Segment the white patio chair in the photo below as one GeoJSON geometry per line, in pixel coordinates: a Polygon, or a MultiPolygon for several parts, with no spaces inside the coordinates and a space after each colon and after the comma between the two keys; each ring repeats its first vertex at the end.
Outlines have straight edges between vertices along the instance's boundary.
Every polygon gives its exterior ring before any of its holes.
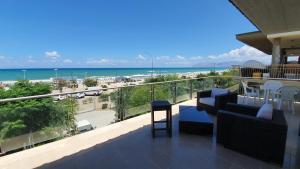
{"type": "Polygon", "coordinates": [[[259,89],[255,89],[254,87],[249,87],[245,81],[242,81],[242,83],[244,91],[244,97],[243,102],[247,104],[249,104],[249,102],[248,102],[250,98],[253,98],[253,104],[255,104],[256,98],[259,97],[259,89]],[[246,100],[248,101],[245,101],[246,100]]]}
{"type": "Polygon", "coordinates": [[[271,97],[272,104],[273,103],[278,101],[278,94],[279,94],[278,90],[282,87],[283,87],[283,86],[282,82],[275,80],[270,80],[266,81],[263,87],[264,91],[264,103],[270,103],[270,95],[271,97]]]}
{"type": "Polygon", "coordinates": [[[283,106],[285,101],[288,105],[288,111],[293,112],[291,113],[295,114],[295,105],[294,107],[295,99],[295,95],[297,95],[300,91],[300,89],[296,87],[290,86],[286,86],[279,89],[280,95],[280,99],[279,97],[277,108],[281,110],[283,110],[283,106]]]}

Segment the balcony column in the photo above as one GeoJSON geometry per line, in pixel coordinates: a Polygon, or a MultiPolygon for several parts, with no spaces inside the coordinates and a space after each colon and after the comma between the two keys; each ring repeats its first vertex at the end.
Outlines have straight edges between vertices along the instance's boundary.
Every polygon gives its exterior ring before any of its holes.
{"type": "Polygon", "coordinates": [[[280,43],[281,39],[279,38],[276,38],[274,39],[273,40],[272,56],[272,65],[275,64],[280,64],[281,56],[281,50],[280,43]]]}

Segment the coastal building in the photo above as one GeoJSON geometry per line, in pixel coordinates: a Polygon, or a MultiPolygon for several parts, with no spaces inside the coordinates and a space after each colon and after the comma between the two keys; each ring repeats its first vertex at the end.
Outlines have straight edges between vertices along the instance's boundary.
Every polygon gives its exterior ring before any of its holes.
{"type": "Polygon", "coordinates": [[[230,0],[231,3],[258,29],[258,31],[239,34],[235,37],[240,41],[261,51],[272,56],[272,62],[268,72],[272,78],[277,78],[300,79],[300,22],[299,24],[300,13],[299,9],[300,1],[296,0],[286,0],[262,1],[256,0],[252,1],[238,0],[230,0]]]}

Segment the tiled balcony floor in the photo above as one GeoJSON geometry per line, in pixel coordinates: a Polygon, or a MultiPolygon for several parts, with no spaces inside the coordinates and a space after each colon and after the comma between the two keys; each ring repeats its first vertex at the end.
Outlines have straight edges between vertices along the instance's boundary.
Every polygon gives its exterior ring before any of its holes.
{"type": "MultiPolygon", "coordinates": [[[[125,169],[165,169],[170,168],[195,169],[262,169],[281,168],[279,166],[258,160],[227,149],[220,145],[216,144],[216,137],[202,136],[182,134],[178,132],[178,105],[173,105],[173,137],[170,138],[162,132],[159,137],[152,139],[150,128],[150,114],[147,114],[105,127],[41,146],[31,149],[6,156],[0,158],[0,169],[13,168],[60,168],[68,168],[75,169],[82,168],[86,169],[91,168],[116,169],[120,168],[125,169]]],[[[289,127],[289,132],[287,144],[287,151],[285,161],[283,168],[295,168],[300,167],[299,159],[300,153],[298,146],[300,141],[297,135],[300,119],[299,115],[293,115],[287,114],[287,120],[292,123],[289,127]]],[[[180,103],[182,104],[195,105],[195,100],[180,103]]],[[[162,119],[164,114],[160,114],[159,119],[162,119]]]]}

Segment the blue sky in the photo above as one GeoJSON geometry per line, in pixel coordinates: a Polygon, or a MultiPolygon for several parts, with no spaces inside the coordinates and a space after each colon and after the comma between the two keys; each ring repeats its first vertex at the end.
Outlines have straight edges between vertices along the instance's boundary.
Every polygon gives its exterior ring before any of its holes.
{"type": "Polygon", "coordinates": [[[226,0],[212,0],[208,1],[192,0],[28,0],[24,1],[16,0],[0,0],[0,68],[49,67],[151,67],[151,58],[153,58],[155,67],[185,67],[197,65],[199,66],[224,65],[241,62],[250,59],[260,59],[264,62],[269,62],[270,57],[235,40],[235,34],[257,30],[256,28],[226,0]]]}

